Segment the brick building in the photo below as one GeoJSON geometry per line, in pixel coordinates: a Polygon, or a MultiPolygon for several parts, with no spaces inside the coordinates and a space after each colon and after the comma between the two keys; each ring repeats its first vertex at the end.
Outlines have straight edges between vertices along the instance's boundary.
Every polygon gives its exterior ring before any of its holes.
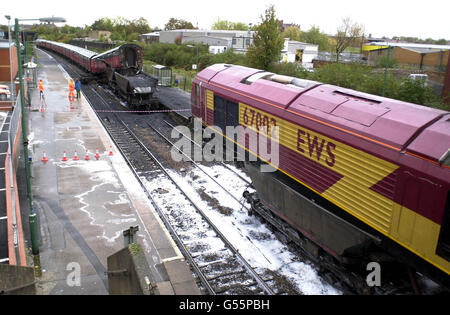
{"type": "Polygon", "coordinates": [[[387,56],[388,50],[388,45],[390,48],[390,58],[395,59],[398,65],[404,65],[413,67],[424,70],[443,71],[447,68],[450,46],[446,45],[432,45],[422,44],[400,43],[372,43],[369,45],[363,45],[363,53],[367,58],[369,64],[375,65],[380,58],[387,56]]]}
{"type": "MultiPolygon", "coordinates": [[[[11,80],[10,73],[10,55],[9,50],[10,46],[8,41],[0,41],[0,82],[8,82],[11,80]]],[[[17,57],[17,51],[15,43],[11,43],[12,65],[13,78],[15,78],[17,74],[18,70],[17,57]]]]}

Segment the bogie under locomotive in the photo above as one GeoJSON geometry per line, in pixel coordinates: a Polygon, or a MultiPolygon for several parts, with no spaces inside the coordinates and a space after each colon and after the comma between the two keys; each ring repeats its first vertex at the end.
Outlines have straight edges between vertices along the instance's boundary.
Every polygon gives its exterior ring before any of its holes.
{"type": "Polygon", "coordinates": [[[428,276],[450,288],[450,165],[447,157],[450,146],[450,112],[438,110],[310,81],[291,78],[240,66],[218,64],[204,69],[193,81],[191,103],[193,116],[201,119],[205,126],[214,130],[258,158],[257,162],[245,161],[245,169],[258,193],[245,195],[255,211],[269,213],[265,217],[276,224],[295,240],[304,243],[318,255],[321,251],[328,252],[339,264],[351,266],[365,266],[372,261],[380,263],[398,261],[428,276]],[[265,158],[259,146],[251,147],[250,137],[268,139],[279,152],[277,164],[265,158]],[[226,126],[242,126],[246,136],[232,137],[223,132],[226,126]],[[260,164],[271,164],[277,169],[274,173],[261,172],[260,164]],[[279,134],[275,137],[269,130],[278,128],[279,134]]]}

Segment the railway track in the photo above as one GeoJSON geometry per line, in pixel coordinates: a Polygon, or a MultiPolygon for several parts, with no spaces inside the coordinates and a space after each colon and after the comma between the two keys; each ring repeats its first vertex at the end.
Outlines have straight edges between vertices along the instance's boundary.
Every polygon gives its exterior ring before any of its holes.
{"type": "MultiPolygon", "coordinates": [[[[114,112],[124,110],[122,105],[116,106],[119,102],[111,92],[99,87],[94,83],[83,85],[82,90],[94,110],[108,131],[127,162],[144,188],[151,202],[165,223],[168,229],[202,284],[204,291],[210,294],[290,294],[299,293],[296,289],[277,278],[282,278],[275,272],[265,269],[256,271],[247,263],[233,246],[226,239],[202,212],[198,206],[186,197],[186,193],[179,189],[173,179],[167,180],[163,185],[172,185],[165,189],[162,184],[154,190],[148,191],[145,182],[163,181],[164,176],[167,179],[167,172],[155,156],[151,157],[151,153],[125,124],[121,120],[114,112]],[[176,205],[172,204],[160,206],[157,202],[167,202],[167,200],[158,200],[161,191],[176,191],[188,201],[183,207],[183,211],[173,212],[176,205]],[[193,212],[198,213],[201,218],[191,216],[193,212]],[[195,222],[192,226],[185,222],[195,222]],[[212,250],[210,244],[215,244],[212,250]]],[[[64,65],[66,70],[72,76],[84,76],[83,72],[60,57],[56,58],[64,65]]],[[[225,163],[220,163],[236,175],[249,186],[249,181],[225,163]]],[[[240,204],[247,209],[237,196],[231,196],[240,204]]],[[[124,112],[120,117],[134,116],[124,112]]],[[[174,195],[171,199],[178,200],[180,196],[174,195]]],[[[164,124],[172,128],[171,124],[164,120],[164,124]]],[[[232,195],[226,188],[222,187],[228,194],[232,195]]],[[[159,136],[165,138],[160,132],[159,136]]],[[[192,142],[194,146],[199,144],[192,142]]]]}
{"type": "MultiPolygon", "coordinates": [[[[95,84],[83,85],[83,92],[126,160],[145,189],[152,203],[157,210],[200,281],[205,292],[212,294],[279,294],[288,293],[278,288],[271,288],[276,281],[275,277],[264,270],[254,270],[212,222],[208,218],[196,204],[177,183],[163,164],[146,146],[132,130],[121,119],[126,116],[133,117],[124,112],[119,116],[115,113],[121,106],[116,106],[119,102],[111,92],[99,87],[95,84]],[[158,187],[147,184],[152,182],[158,182],[158,187]],[[166,199],[177,200],[173,204],[166,199]],[[172,197],[167,198],[168,191],[172,197]],[[183,205],[180,210],[181,199],[183,205]]],[[[244,208],[250,209],[241,202],[241,196],[235,196],[193,161],[190,161],[244,208]]],[[[159,137],[170,146],[175,146],[163,133],[147,122],[146,125],[159,137]]],[[[252,184],[230,167],[222,162],[222,166],[226,167],[248,185],[252,184]]],[[[66,69],[73,76],[83,75],[74,66],[70,65],[66,69]]],[[[324,279],[331,284],[336,285],[336,276],[329,279],[330,273],[324,273],[324,279]]],[[[175,128],[172,124],[164,120],[160,126],[165,125],[171,128],[175,128]]],[[[340,289],[346,293],[352,293],[339,285],[340,289]]],[[[303,252],[300,256],[310,261],[310,257],[305,256],[303,252]]],[[[192,145],[201,147],[201,145],[192,141],[192,145]]]]}
{"type": "MultiPolygon", "coordinates": [[[[186,199],[186,203],[183,207],[185,213],[190,213],[189,217],[183,217],[180,212],[175,216],[170,217],[170,212],[158,205],[158,199],[152,196],[160,192],[147,190],[147,194],[176,239],[179,246],[196,272],[204,287],[209,294],[274,294],[272,290],[263,278],[256,272],[205,214],[177,183],[159,160],[139,139],[136,134],[114,113],[101,118],[102,122],[115,143],[145,188],[147,187],[142,181],[143,177],[148,181],[161,180],[162,177],[172,185],[171,191],[177,190],[179,194],[186,199]],[[195,227],[196,232],[192,234],[192,225],[187,231],[185,221],[193,221],[192,216],[193,210],[199,215],[195,221],[199,222],[195,227]],[[211,241],[216,244],[222,242],[219,251],[208,251],[208,245],[211,241]]],[[[92,90],[99,102],[106,102],[97,91],[92,90]]],[[[160,190],[167,189],[160,186],[160,190]]]]}
{"type": "MultiPolygon", "coordinates": [[[[366,281],[365,274],[359,275],[336,264],[331,257],[323,256],[319,257],[315,257],[305,250],[305,240],[293,236],[291,229],[283,222],[272,216],[265,215],[260,217],[266,223],[273,227],[273,232],[280,236],[280,240],[286,245],[292,247],[292,250],[300,257],[318,267],[323,278],[329,283],[339,288],[345,294],[377,294],[381,295],[392,294],[408,294],[412,293],[409,287],[408,279],[405,279],[393,277],[393,282],[384,284],[384,288],[371,288],[366,285],[366,281]]],[[[159,130],[151,124],[147,122],[147,126],[149,127],[158,135],[172,148],[176,148],[175,144],[159,130]]],[[[231,195],[234,195],[226,189],[214,178],[205,172],[205,170],[189,157],[186,158],[196,167],[203,172],[222,189],[231,195]]],[[[235,199],[240,203],[242,207],[255,214],[255,211],[242,203],[236,196],[232,196],[235,199]]],[[[244,178],[237,172],[231,168],[228,168],[249,185],[252,184],[244,178]]],[[[184,137],[189,140],[192,144],[201,148],[200,144],[196,143],[182,133],[179,133],[184,137]]],[[[165,120],[165,124],[171,128],[177,128],[165,120]]],[[[229,166],[222,162],[222,166],[229,166]]]]}
{"type": "MultiPolygon", "coordinates": [[[[271,295],[275,293],[266,281],[274,280],[268,276],[264,278],[258,274],[212,222],[176,182],[155,155],[144,145],[130,128],[114,113],[97,113],[99,118],[129,165],[130,165],[141,184],[147,191],[147,195],[165,223],[180,248],[194,270],[205,291],[210,294],[267,294],[271,295]],[[171,216],[169,211],[160,206],[154,195],[159,195],[158,191],[148,191],[143,180],[152,181],[158,178],[160,180],[164,179],[172,185],[171,191],[175,191],[186,200],[183,210],[191,215],[183,217],[179,212],[176,216],[171,216]],[[195,227],[196,232],[192,234],[192,225],[189,229],[183,221],[194,221],[198,223],[195,227]],[[208,250],[210,242],[215,243],[214,250],[208,250]],[[197,218],[192,219],[192,212],[197,213],[197,218]]],[[[111,97],[94,85],[83,85],[83,91],[94,110],[110,110],[112,104],[106,100],[111,97]]],[[[72,75],[81,75],[70,65],[68,71],[72,75]]]]}
{"type": "MultiPolygon", "coordinates": [[[[278,294],[287,293],[280,289],[276,288],[272,290],[275,279],[263,270],[253,270],[238,253],[236,249],[226,243],[226,237],[213,229],[207,219],[203,217],[200,209],[187,195],[171,176],[171,172],[167,171],[163,161],[159,161],[157,156],[152,157],[150,151],[126,124],[116,114],[107,112],[121,110],[113,105],[119,102],[114,99],[114,95],[93,84],[83,86],[83,92],[90,101],[92,106],[121,151],[125,158],[134,170],[136,176],[141,180],[142,184],[147,190],[147,195],[165,222],[185,256],[189,260],[205,291],[211,294],[278,294]],[[167,195],[169,191],[174,202],[170,203],[160,195],[167,195]],[[177,205],[181,199],[185,199],[183,206],[177,205]],[[149,184],[154,181],[159,187],[149,184]],[[195,213],[199,215],[194,217],[189,214],[195,213]]],[[[67,71],[73,76],[83,76],[80,70],[65,62],[67,71]]],[[[153,126],[149,125],[156,134],[170,145],[174,145],[164,135],[153,126]]],[[[376,294],[394,294],[398,292],[396,286],[389,286],[387,292],[380,291],[376,294]]],[[[249,185],[252,184],[225,163],[220,163],[233,172],[249,185]]],[[[329,269],[328,262],[314,262],[321,268],[329,269]]],[[[329,280],[326,271],[324,279],[336,286],[336,278],[329,280]]],[[[176,127],[163,119],[162,123],[172,128],[176,127]]],[[[316,261],[301,253],[309,261],[316,261]]],[[[202,147],[190,139],[193,145],[202,147]]],[[[344,293],[352,293],[352,291],[343,290],[344,293]]],[[[409,294],[402,290],[399,294],[409,294]]],[[[124,112],[120,117],[128,115],[124,112]]],[[[233,199],[240,199],[234,195],[233,199]]],[[[342,286],[338,286],[342,291],[342,286]]]]}

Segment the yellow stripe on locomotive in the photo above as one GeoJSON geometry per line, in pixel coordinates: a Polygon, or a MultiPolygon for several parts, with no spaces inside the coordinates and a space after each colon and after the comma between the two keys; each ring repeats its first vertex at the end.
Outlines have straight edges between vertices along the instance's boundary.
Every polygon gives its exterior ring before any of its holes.
{"type": "MultiPolygon", "coordinates": [[[[311,189],[357,218],[395,241],[450,275],[450,263],[435,253],[440,231],[440,225],[378,193],[370,188],[397,170],[399,166],[313,131],[297,125],[243,103],[239,103],[239,124],[252,130],[260,135],[270,136],[270,129],[274,126],[279,126],[279,144],[343,176],[343,177],[322,193],[320,193],[283,169],[277,168],[282,172],[311,189]]],[[[259,157],[258,153],[246,148],[250,152],[259,157]]]]}

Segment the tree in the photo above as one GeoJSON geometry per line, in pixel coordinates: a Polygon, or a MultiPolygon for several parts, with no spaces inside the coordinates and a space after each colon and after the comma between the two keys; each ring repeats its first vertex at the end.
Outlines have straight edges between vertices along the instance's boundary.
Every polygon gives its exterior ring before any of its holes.
{"type": "Polygon", "coordinates": [[[335,47],[335,51],[337,55],[336,60],[338,63],[339,59],[339,55],[348,47],[352,44],[359,38],[363,35],[364,31],[364,27],[356,22],[353,22],[350,17],[347,17],[342,20],[342,24],[338,27],[336,36],[335,37],[336,43],[335,47]]]}
{"type": "Polygon", "coordinates": [[[281,35],[281,23],[275,16],[275,10],[272,4],[265,12],[264,16],[261,15],[261,23],[254,28],[256,32],[253,39],[253,43],[249,47],[246,55],[250,66],[261,69],[267,70],[271,63],[281,60],[281,51],[283,47],[284,41],[283,37],[281,35]]]}
{"type": "Polygon", "coordinates": [[[245,31],[248,30],[249,26],[246,24],[242,22],[233,22],[225,20],[220,20],[218,19],[212,26],[212,30],[241,30],[245,31]]]}
{"type": "Polygon", "coordinates": [[[166,23],[164,29],[167,30],[186,29],[196,29],[193,25],[193,24],[185,20],[181,19],[170,18],[167,24],[166,23]]]}
{"type": "Polygon", "coordinates": [[[312,26],[311,29],[306,32],[302,32],[300,38],[301,41],[312,44],[318,45],[319,47],[318,46],[319,51],[328,51],[330,48],[330,43],[328,35],[325,34],[320,31],[319,27],[315,26],[312,26]]]}
{"type": "Polygon", "coordinates": [[[106,18],[102,18],[96,21],[91,25],[90,29],[95,30],[107,31],[111,32],[111,40],[115,40],[132,41],[138,39],[139,34],[147,33],[151,31],[151,29],[146,19],[142,18],[131,20],[122,17],[118,17],[114,19],[106,18]]]}
{"type": "Polygon", "coordinates": [[[302,34],[301,29],[295,26],[290,26],[286,28],[282,34],[283,38],[289,38],[290,40],[297,41],[301,41],[301,36],[302,34]]]}
{"type": "Polygon", "coordinates": [[[101,30],[113,32],[114,31],[113,22],[110,18],[105,18],[105,17],[98,20],[97,20],[91,25],[91,29],[94,30],[101,30]]]}

